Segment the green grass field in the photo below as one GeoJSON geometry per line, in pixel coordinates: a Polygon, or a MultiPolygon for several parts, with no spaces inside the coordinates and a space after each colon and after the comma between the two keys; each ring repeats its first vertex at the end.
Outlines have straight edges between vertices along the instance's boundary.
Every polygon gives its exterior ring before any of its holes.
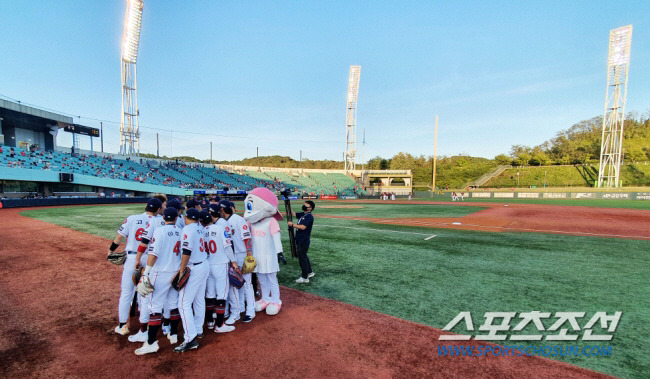
{"type": "MultiPolygon", "coordinates": [[[[487,199],[465,197],[464,203],[468,205],[472,205],[472,203],[497,203],[520,204],[535,204],[550,205],[573,206],[583,206],[609,208],[618,208],[650,210],[650,201],[642,200],[608,199],[537,199],[515,198],[511,199],[495,198],[485,198],[487,199]]],[[[442,198],[417,198],[412,201],[439,202],[452,202],[451,196],[442,198]]],[[[409,202],[400,200],[399,202],[407,203],[409,202]]]]}
{"type": "MultiPolygon", "coordinates": [[[[647,283],[650,276],[649,241],[642,241],[529,233],[494,233],[372,224],[367,222],[317,217],[313,231],[310,258],[316,275],[308,285],[294,283],[300,272],[297,259],[289,259],[289,264],[280,268],[279,279],[282,285],[441,329],[461,311],[471,311],[476,329],[484,322],[483,313],[492,311],[540,312],[583,311],[588,315],[579,322],[582,328],[595,311],[622,311],[623,315],[611,343],[578,341],[568,345],[612,345],[612,357],[556,357],[566,362],[615,376],[644,378],[650,370],[648,338],[650,334],[650,288],[647,283]]],[[[24,215],[103,237],[112,239],[124,217],[142,210],[142,205],[121,206],[47,208],[24,211],[24,215]]],[[[390,213],[401,214],[400,206],[411,213],[413,205],[379,204],[371,207],[356,209],[327,209],[331,214],[360,215],[364,212],[369,217],[391,217],[390,213]]],[[[466,208],[428,205],[416,211],[419,217],[454,217],[447,208],[466,208]]],[[[287,233],[283,233],[285,252],[289,256],[287,233]]],[[[330,202],[320,202],[316,209],[316,217],[322,206],[330,202]]],[[[546,341],[525,344],[544,345],[546,341]]],[[[502,344],[519,345],[523,343],[508,342],[502,344]]],[[[544,323],[547,329],[554,319],[544,323]]],[[[464,328],[454,328],[458,332],[463,334],[464,328]]],[[[564,344],[548,341],[549,345],[564,344]]]]}

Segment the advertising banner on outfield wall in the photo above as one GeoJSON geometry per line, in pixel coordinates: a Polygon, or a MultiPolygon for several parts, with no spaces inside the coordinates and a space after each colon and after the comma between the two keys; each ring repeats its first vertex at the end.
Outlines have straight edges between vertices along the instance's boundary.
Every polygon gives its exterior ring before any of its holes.
{"type": "Polygon", "coordinates": [[[629,193],[603,193],[602,196],[603,199],[629,199],[629,193]]]}
{"type": "Polygon", "coordinates": [[[597,194],[595,193],[583,193],[579,192],[577,193],[571,193],[571,198],[580,199],[593,199],[597,198],[597,194]]]}
{"type": "Polygon", "coordinates": [[[558,199],[563,198],[561,199],[567,198],[567,193],[556,193],[550,192],[548,193],[543,193],[543,197],[546,198],[554,199],[558,199]]]}
{"type": "Polygon", "coordinates": [[[646,192],[642,193],[637,192],[635,198],[638,200],[650,200],[650,193],[646,192]]]}
{"type": "Polygon", "coordinates": [[[305,195],[301,197],[303,198],[301,199],[318,199],[318,196],[314,195],[305,195]]]}
{"type": "Polygon", "coordinates": [[[322,195],[321,194],[320,199],[325,200],[333,200],[338,199],[338,196],[334,195],[322,195]]]}
{"type": "Polygon", "coordinates": [[[512,192],[495,192],[494,194],[494,198],[514,198],[514,193],[512,192]]]}
{"type": "Polygon", "coordinates": [[[490,198],[491,196],[491,192],[471,192],[471,197],[474,198],[490,198]]]}
{"type": "Polygon", "coordinates": [[[342,199],[356,199],[359,197],[352,195],[344,195],[339,197],[342,199]]]}
{"type": "Polygon", "coordinates": [[[536,192],[531,193],[521,192],[519,193],[517,193],[517,197],[520,198],[538,198],[540,197],[540,193],[536,192]]]}

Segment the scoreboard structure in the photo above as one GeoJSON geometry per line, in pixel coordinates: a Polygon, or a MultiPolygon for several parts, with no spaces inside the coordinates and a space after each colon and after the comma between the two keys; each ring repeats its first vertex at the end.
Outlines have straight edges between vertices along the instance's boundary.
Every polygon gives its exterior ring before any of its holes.
{"type": "Polygon", "coordinates": [[[77,134],[93,137],[100,137],[100,131],[99,129],[81,125],[77,124],[64,124],[63,127],[64,131],[77,134]]]}

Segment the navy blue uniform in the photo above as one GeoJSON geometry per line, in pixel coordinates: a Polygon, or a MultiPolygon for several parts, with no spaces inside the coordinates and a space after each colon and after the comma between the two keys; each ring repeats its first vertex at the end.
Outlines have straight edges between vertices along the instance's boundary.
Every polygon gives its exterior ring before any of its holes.
{"type": "Polygon", "coordinates": [[[310,243],[310,236],[314,220],[313,215],[309,212],[296,213],[296,217],[299,218],[297,224],[306,226],[305,230],[296,229],[295,235],[296,247],[300,266],[302,271],[301,276],[306,279],[312,271],[309,258],[308,259],[307,253],[310,243]]]}

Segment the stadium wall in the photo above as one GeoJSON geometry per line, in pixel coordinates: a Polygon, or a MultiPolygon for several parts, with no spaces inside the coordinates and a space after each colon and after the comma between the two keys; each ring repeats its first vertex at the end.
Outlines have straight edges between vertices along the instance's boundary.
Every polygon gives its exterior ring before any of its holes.
{"type": "MultiPolygon", "coordinates": [[[[172,187],[135,182],[109,178],[96,177],[78,174],[74,174],[74,179],[72,184],[78,184],[103,188],[113,188],[131,191],[147,193],[160,193],[184,196],[188,191],[184,189],[172,187]]],[[[3,180],[24,181],[50,183],[59,183],[59,171],[43,170],[38,170],[19,168],[0,167],[0,177],[3,180]]]]}

